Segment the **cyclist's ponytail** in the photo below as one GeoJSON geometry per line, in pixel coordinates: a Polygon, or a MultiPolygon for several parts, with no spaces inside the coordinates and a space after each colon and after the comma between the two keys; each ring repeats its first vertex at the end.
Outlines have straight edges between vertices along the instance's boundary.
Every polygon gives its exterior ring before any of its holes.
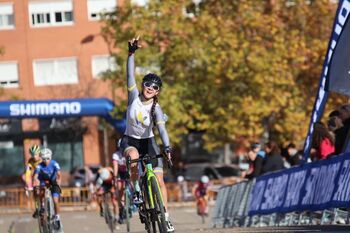
{"type": "Polygon", "coordinates": [[[155,108],[158,102],[158,98],[156,94],[153,98],[153,103],[151,109],[151,115],[153,123],[153,127],[157,126],[156,125],[156,121],[155,108]]]}

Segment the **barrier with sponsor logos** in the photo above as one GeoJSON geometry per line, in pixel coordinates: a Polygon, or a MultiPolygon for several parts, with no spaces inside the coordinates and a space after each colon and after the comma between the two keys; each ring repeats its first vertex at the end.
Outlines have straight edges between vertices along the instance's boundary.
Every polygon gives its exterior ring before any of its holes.
{"type": "MultiPolygon", "coordinates": [[[[257,222],[263,221],[277,223],[277,219],[283,216],[278,222],[285,221],[287,217],[291,219],[293,214],[297,213],[296,219],[290,220],[291,224],[300,224],[303,213],[306,218],[319,212],[321,222],[326,222],[323,217],[330,214],[334,216],[345,215],[344,220],[347,218],[347,212],[336,208],[348,208],[350,204],[350,153],[345,153],[326,160],[319,161],[314,163],[309,163],[299,167],[295,167],[281,171],[268,174],[259,177],[254,181],[250,181],[246,184],[242,183],[236,185],[223,187],[219,191],[213,219],[214,226],[221,226],[225,227],[227,221],[229,226],[233,226],[232,221],[238,217],[243,220],[238,225],[242,226],[246,224],[250,225],[258,218],[257,222]],[[238,213],[231,210],[238,208],[243,205],[247,211],[238,213]],[[247,184],[253,185],[250,189],[246,188],[247,184]],[[249,198],[244,199],[243,197],[249,195],[249,198]]],[[[312,219],[307,221],[312,224],[312,219]]]]}

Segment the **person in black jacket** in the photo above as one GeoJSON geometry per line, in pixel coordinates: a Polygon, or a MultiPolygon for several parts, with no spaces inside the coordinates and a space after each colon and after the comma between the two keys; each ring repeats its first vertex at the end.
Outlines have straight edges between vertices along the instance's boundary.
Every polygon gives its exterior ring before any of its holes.
{"type": "Polygon", "coordinates": [[[335,150],[334,154],[337,155],[343,152],[344,152],[349,136],[350,122],[350,105],[348,104],[344,105],[342,105],[339,109],[340,114],[339,117],[342,120],[343,126],[335,130],[335,150]]]}
{"type": "Polygon", "coordinates": [[[287,147],[287,161],[290,165],[291,166],[295,166],[300,164],[300,159],[301,161],[302,156],[297,149],[295,144],[293,143],[289,143],[287,147]]]}
{"type": "Polygon", "coordinates": [[[262,174],[264,174],[270,172],[277,171],[283,169],[284,169],[284,163],[283,158],[282,158],[280,149],[277,144],[277,143],[273,141],[269,141],[265,146],[266,156],[262,169],[262,174]]]}
{"type": "Polygon", "coordinates": [[[251,179],[256,177],[260,175],[262,171],[262,168],[265,156],[265,150],[264,152],[261,148],[261,145],[258,143],[252,143],[250,151],[248,153],[249,166],[249,170],[247,174],[245,174],[244,178],[251,179]]]}

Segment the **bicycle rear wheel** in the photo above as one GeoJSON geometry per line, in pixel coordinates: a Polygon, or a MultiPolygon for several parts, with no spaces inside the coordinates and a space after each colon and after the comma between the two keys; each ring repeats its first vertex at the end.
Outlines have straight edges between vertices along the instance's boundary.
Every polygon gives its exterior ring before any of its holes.
{"type": "Polygon", "coordinates": [[[115,228],[114,219],[114,218],[110,209],[108,202],[108,198],[106,196],[104,202],[103,206],[104,216],[106,223],[107,224],[109,229],[110,229],[111,233],[114,233],[115,228]]]}
{"type": "Polygon", "coordinates": [[[201,218],[203,224],[205,223],[206,211],[206,204],[204,200],[202,199],[200,199],[197,204],[198,208],[197,206],[198,210],[198,214],[202,217],[201,218]]]}
{"type": "Polygon", "coordinates": [[[165,216],[165,208],[163,203],[161,194],[159,186],[157,181],[155,177],[151,177],[150,182],[151,182],[152,194],[153,201],[154,205],[153,213],[154,213],[151,219],[152,223],[153,233],[156,233],[158,227],[159,233],[166,233],[167,231],[165,216]]]}

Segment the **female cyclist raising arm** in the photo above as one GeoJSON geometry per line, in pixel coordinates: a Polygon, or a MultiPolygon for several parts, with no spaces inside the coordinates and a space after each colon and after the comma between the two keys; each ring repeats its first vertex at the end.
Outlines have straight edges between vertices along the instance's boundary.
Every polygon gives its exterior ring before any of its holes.
{"type": "MultiPolygon", "coordinates": [[[[126,130],[121,142],[121,148],[125,156],[129,156],[133,159],[138,159],[140,154],[157,155],[161,153],[154,137],[153,126],[157,127],[166,153],[169,159],[171,158],[171,153],[169,138],[165,126],[165,122],[162,110],[158,102],[158,96],[161,90],[162,84],[161,78],[155,74],[150,73],[144,76],[142,81],[141,94],[137,88],[134,75],[134,53],[140,47],[138,43],[139,38],[133,38],[129,43],[129,52],[127,66],[127,79],[128,97],[127,120],[126,130]]],[[[162,159],[158,159],[157,164],[154,169],[156,175],[161,188],[164,204],[167,211],[167,192],[163,177],[163,164],[162,159]]],[[[174,228],[170,221],[168,211],[165,215],[167,223],[167,232],[173,232],[174,228]]],[[[136,199],[134,202],[141,201],[136,199]]]]}

